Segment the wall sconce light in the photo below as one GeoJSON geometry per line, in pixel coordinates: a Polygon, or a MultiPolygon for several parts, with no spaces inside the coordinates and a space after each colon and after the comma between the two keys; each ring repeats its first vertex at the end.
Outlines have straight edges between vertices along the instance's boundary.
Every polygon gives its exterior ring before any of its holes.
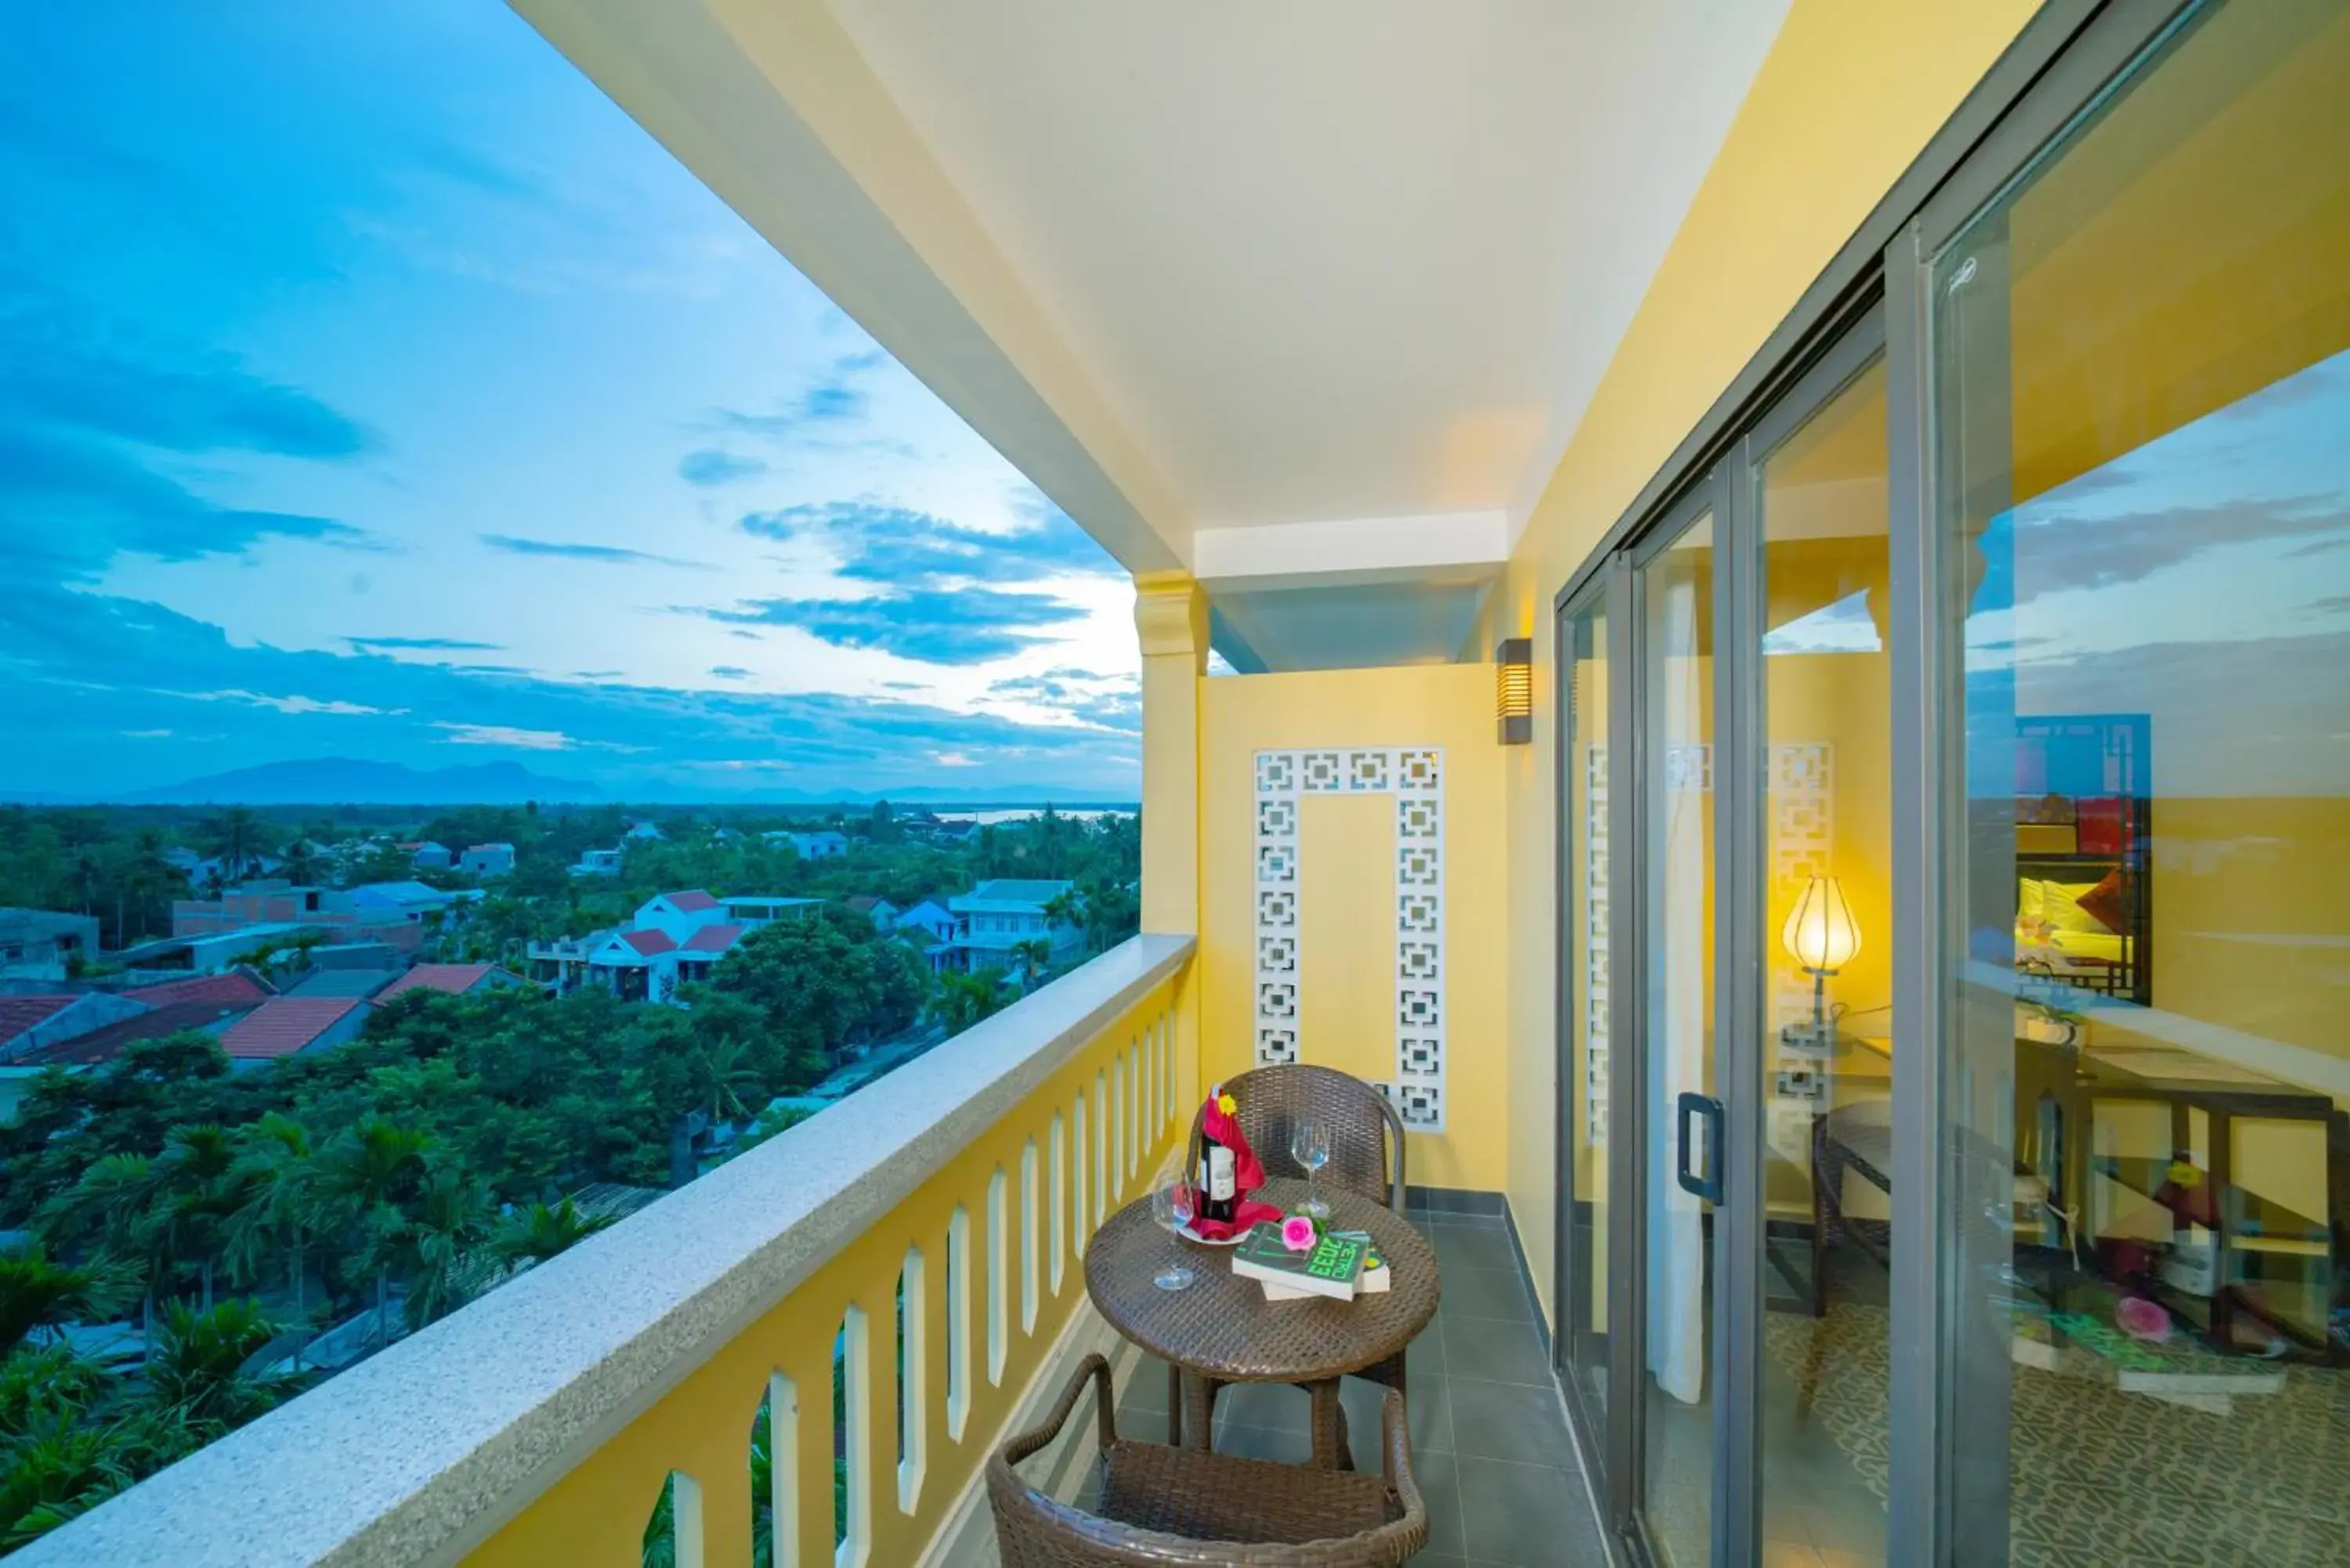
{"type": "Polygon", "coordinates": [[[1528,743],[1532,740],[1531,638],[1513,638],[1502,640],[1495,649],[1497,739],[1503,745],[1528,743]]]}

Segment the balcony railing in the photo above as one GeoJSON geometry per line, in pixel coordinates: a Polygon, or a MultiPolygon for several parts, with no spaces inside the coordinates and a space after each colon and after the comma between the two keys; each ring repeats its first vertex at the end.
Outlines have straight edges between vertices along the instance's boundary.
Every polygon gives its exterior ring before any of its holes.
{"type": "Polygon", "coordinates": [[[756,1514],[781,1565],[912,1563],[956,1507],[1083,1296],[1081,1251],[1101,1220],[1139,1189],[1178,1137],[1196,1075],[1177,1005],[1192,939],[1132,939],[890,1075],[34,1543],[10,1568],[150,1562],[200,1568],[422,1563],[636,1568],[647,1523],[670,1485],[678,1568],[751,1563],[756,1514]],[[754,1422],[761,1422],[773,1486],[754,1499],[754,1422]]]}

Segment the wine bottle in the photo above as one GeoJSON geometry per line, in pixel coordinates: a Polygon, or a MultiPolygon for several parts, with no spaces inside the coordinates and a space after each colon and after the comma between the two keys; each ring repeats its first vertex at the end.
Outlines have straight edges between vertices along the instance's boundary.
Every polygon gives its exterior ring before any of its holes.
{"type": "MultiPolygon", "coordinates": [[[[1237,1214],[1236,1156],[1232,1148],[1220,1141],[1203,1122],[1196,1207],[1200,1218],[1229,1224],[1237,1214]]],[[[1221,1083],[1211,1088],[1211,1104],[1222,1093],[1221,1083]]]]}

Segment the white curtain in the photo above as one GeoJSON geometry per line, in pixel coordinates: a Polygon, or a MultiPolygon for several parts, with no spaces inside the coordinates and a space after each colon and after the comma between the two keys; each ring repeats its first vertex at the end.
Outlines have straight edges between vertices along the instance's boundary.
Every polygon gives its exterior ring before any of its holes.
{"type": "MultiPolygon", "coordinates": [[[[1648,924],[1648,1138],[1647,1329],[1648,1364],[1659,1387],[1686,1404],[1704,1398],[1704,1264],[1700,1199],[1679,1187],[1678,1096],[1704,1090],[1707,779],[1706,743],[1700,728],[1703,677],[1699,656],[1699,618],[1706,610],[1696,583],[1684,577],[1665,585],[1650,635],[1656,638],[1650,697],[1660,722],[1655,756],[1663,787],[1655,793],[1657,873],[1648,924]]],[[[1719,1150],[1693,1151],[1692,1169],[1719,1159],[1719,1150]]]]}

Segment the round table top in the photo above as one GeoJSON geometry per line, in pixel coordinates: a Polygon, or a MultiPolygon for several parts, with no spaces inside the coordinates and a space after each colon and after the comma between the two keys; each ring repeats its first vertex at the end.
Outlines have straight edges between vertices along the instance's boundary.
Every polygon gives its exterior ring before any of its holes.
{"type": "MultiPolygon", "coordinates": [[[[1390,1269],[1390,1290],[1344,1302],[1324,1297],[1268,1302],[1258,1281],[1232,1272],[1229,1251],[1176,1239],[1153,1222],[1147,1196],[1109,1217],[1087,1247],[1085,1273],[1089,1297],[1115,1329],[1143,1349],[1180,1366],[1225,1381],[1311,1382],[1371,1367],[1401,1352],[1435,1314],[1441,1292],[1433,1247],[1405,1218],[1371,1199],[1325,1189],[1334,1229],[1367,1231],[1390,1269]],[[1182,1291],[1161,1291],[1153,1280],[1177,1247],[1195,1273],[1194,1284],[1182,1291]]],[[[1275,1178],[1255,1198],[1285,1208],[1303,1199],[1305,1183],[1275,1178]]]]}

